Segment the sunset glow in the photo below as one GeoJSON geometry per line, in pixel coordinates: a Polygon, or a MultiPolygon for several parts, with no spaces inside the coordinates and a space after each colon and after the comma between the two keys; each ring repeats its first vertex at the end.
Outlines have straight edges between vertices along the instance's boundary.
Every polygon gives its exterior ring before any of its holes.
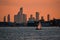
{"type": "Polygon", "coordinates": [[[50,14],[50,18],[52,19],[55,18],[59,19],[58,18],[60,19],[60,0],[0,0],[0,21],[3,21],[3,17],[8,15],[9,13],[11,17],[11,20],[13,23],[14,19],[14,15],[16,15],[20,9],[20,7],[23,7],[24,10],[23,10],[26,15],[27,13],[27,18],[31,17],[30,16],[31,13],[34,17],[36,12],[36,11],[40,13],[40,19],[42,15],[43,16],[44,16],[45,21],[47,18],[47,14],[50,14]]]}

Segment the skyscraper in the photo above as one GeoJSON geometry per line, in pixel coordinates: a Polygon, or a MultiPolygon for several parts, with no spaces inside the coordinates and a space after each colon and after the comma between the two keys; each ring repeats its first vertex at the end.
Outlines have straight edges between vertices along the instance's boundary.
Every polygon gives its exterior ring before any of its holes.
{"type": "Polygon", "coordinates": [[[6,22],[6,16],[4,16],[4,22],[6,22]]]}
{"type": "Polygon", "coordinates": [[[23,23],[26,23],[27,21],[27,15],[25,14],[23,14],[23,23]]]}
{"type": "Polygon", "coordinates": [[[36,21],[39,21],[39,12],[36,12],[36,21]]]}
{"type": "Polygon", "coordinates": [[[8,14],[7,21],[10,22],[10,14],[8,14]]]}
{"type": "Polygon", "coordinates": [[[17,20],[18,22],[17,16],[18,15],[14,15],[14,20],[15,24],[17,20]]]}
{"type": "Polygon", "coordinates": [[[20,10],[20,14],[23,14],[23,7],[21,7],[20,10]]]}
{"type": "Polygon", "coordinates": [[[47,21],[50,21],[50,15],[48,13],[47,17],[47,21]]]}
{"type": "Polygon", "coordinates": [[[28,21],[30,22],[28,23],[33,22],[35,21],[35,18],[32,16],[34,15],[30,15],[30,17],[28,21]]]}
{"type": "Polygon", "coordinates": [[[41,21],[44,21],[44,17],[42,15],[41,17],[41,21]]]}
{"type": "Polygon", "coordinates": [[[17,15],[14,15],[14,22],[18,23],[22,23],[26,21],[26,14],[23,14],[23,7],[21,7],[20,10],[17,15]]]}

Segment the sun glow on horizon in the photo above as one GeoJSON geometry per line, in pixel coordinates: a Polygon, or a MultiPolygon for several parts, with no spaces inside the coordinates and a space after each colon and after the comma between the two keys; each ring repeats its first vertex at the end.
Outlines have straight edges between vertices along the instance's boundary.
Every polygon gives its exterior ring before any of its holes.
{"type": "Polygon", "coordinates": [[[40,13],[40,19],[42,15],[46,21],[47,19],[47,14],[50,14],[50,19],[51,19],[55,18],[60,19],[60,0],[0,0],[0,21],[3,21],[3,17],[8,15],[9,13],[11,17],[11,20],[13,23],[14,19],[14,15],[18,14],[18,13],[20,9],[20,7],[23,7],[23,13],[26,14],[27,14],[27,18],[29,18],[31,14],[35,17],[35,13],[38,12],[40,13]]]}

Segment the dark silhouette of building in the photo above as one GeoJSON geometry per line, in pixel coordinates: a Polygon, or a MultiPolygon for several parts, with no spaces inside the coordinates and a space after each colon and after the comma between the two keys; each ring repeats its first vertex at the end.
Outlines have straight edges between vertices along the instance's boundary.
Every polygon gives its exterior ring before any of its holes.
{"type": "Polygon", "coordinates": [[[60,26],[60,19],[53,19],[52,22],[53,26],[60,26]]]}
{"type": "Polygon", "coordinates": [[[39,21],[39,12],[36,12],[36,21],[39,21]]]}
{"type": "Polygon", "coordinates": [[[14,22],[19,23],[25,23],[27,21],[27,17],[26,14],[23,13],[23,7],[21,7],[20,10],[17,15],[14,15],[14,22]]]}
{"type": "Polygon", "coordinates": [[[20,13],[22,16],[23,12],[23,7],[21,7],[20,9],[20,13]]]}
{"type": "Polygon", "coordinates": [[[32,26],[30,27],[35,26],[35,19],[32,14],[31,14],[29,19],[27,23],[27,26],[32,26]]]}
{"type": "Polygon", "coordinates": [[[35,21],[35,17],[34,19],[33,15],[30,15],[30,17],[28,21],[31,23],[35,21]]]}
{"type": "Polygon", "coordinates": [[[7,19],[8,22],[10,22],[10,14],[8,14],[7,19]]]}
{"type": "Polygon", "coordinates": [[[50,15],[48,13],[47,17],[47,21],[50,21],[50,15]]]}
{"type": "Polygon", "coordinates": [[[27,23],[27,15],[25,14],[23,14],[23,23],[27,23]]]}
{"type": "Polygon", "coordinates": [[[41,21],[44,21],[44,17],[42,15],[41,17],[41,21]]]}
{"type": "Polygon", "coordinates": [[[6,16],[4,16],[4,22],[6,22],[6,16]]]}

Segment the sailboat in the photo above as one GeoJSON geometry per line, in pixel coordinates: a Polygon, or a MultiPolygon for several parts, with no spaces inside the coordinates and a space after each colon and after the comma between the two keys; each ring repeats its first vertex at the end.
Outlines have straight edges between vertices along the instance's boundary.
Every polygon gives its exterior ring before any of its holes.
{"type": "Polygon", "coordinates": [[[41,26],[42,28],[41,24],[40,22],[36,28],[36,30],[41,30],[41,26]]]}

